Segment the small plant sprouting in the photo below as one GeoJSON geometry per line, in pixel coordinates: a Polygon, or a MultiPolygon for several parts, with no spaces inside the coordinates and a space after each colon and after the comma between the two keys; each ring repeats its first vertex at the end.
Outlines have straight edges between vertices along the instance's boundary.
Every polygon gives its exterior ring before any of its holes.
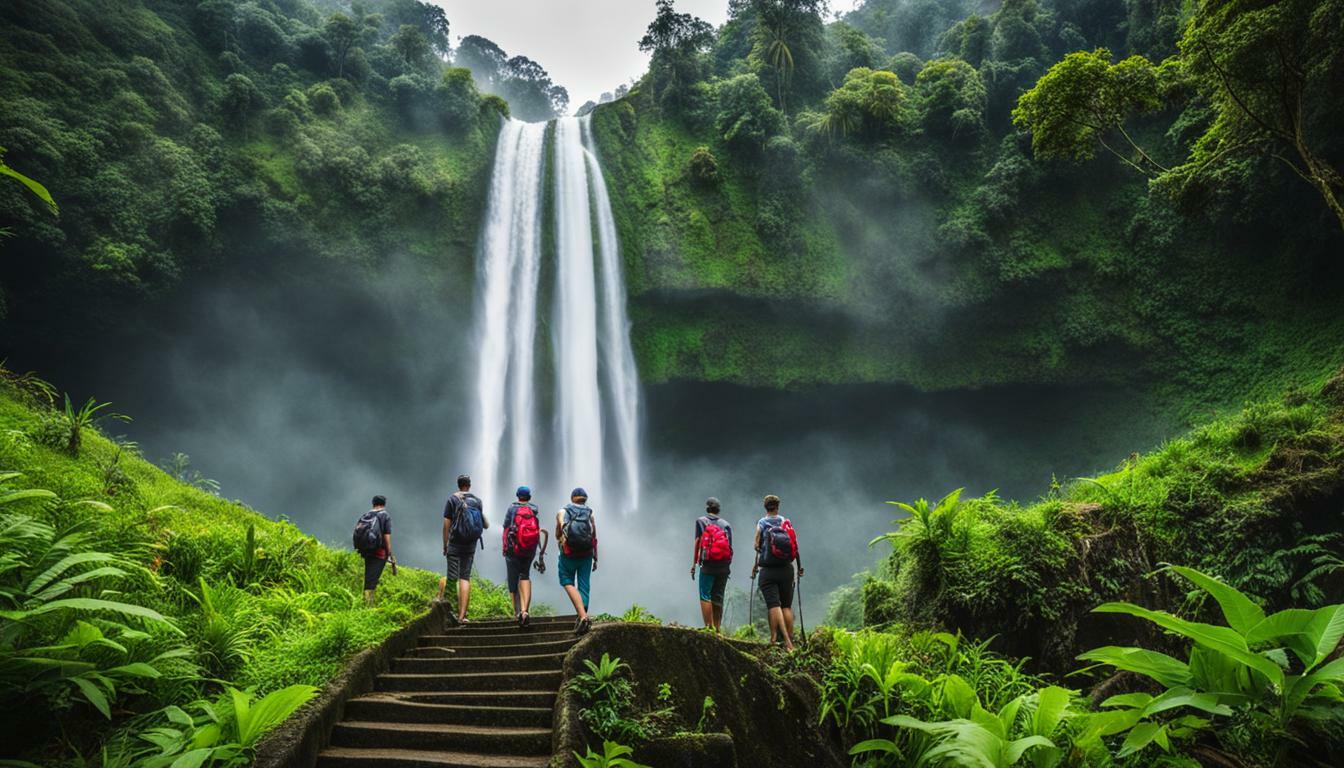
{"type": "Polygon", "coordinates": [[[130,423],[131,418],[123,414],[110,412],[102,413],[111,403],[99,403],[91,396],[81,407],[75,409],[67,393],[64,399],[64,414],[66,431],[63,448],[72,456],[77,456],[82,446],[82,433],[85,428],[95,428],[100,421],[108,418],[130,423]]]}
{"type": "Polygon", "coordinates": [[[712,696],[706,695],[702,703],[701,713],[695,729],[697,733],[708,733],[707,728],[710,727],[717,718],[717,710],[716,703],[712,696]]]}

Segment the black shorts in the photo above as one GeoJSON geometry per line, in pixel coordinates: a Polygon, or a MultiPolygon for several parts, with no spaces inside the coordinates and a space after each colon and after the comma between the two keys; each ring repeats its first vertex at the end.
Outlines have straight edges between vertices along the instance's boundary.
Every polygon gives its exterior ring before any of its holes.
{"type": "Polygon", "coordinates": [[[792,565],[760,567],[758,574],[758,581],[759,589],[768,608],[792,607],[794,588],[794,573],[792,565]]]}
{"type": "Polygon", "coordinates": [[[458,553],[450,550],[447,556],[446,574],[448,581],[469,580],[474,562],[475,550],[464,553],[458,553]]]}
{"type": "Polygon", "coordinates": [[[376,589],[382,573],[387,563],[387,559],[370,556],[364,557],[364,591],[371,591],[376,589]]]}
{"type": "Polygon", "coordinates": [[[510,555],[504,557],[506,566],[508,589],[511,594],[516,594],[518,590],[518,583],[521,579],[530,581],[530,571],[533,560],[533,555],[526,555],[518,556],[510,555]]]}

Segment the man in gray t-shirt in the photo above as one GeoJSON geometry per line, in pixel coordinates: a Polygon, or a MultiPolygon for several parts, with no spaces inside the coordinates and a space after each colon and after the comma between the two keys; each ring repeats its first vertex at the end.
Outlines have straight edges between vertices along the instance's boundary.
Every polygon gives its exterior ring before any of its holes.
{"type": "Polygon", "coordinates": [[[447,585],[455,581],[457,585],[457,610],[449,614],[448,621],[455,625],[465,623],[470,599],[471,584],[470,579],[476,550],[481,539],[475,538],[466,542],[453,534],[454,522],[462,515],[471,514],[473,508],[479,512],[483,529],[489,529],[489,523],[484,514],[481,499],[470,492],[471,478],[464,474],[457,478],[458,490],[448,498],[443,514],[443,550],[447,564],[445,577],[440,580],[438,599],[443,600],[447,585]]]}

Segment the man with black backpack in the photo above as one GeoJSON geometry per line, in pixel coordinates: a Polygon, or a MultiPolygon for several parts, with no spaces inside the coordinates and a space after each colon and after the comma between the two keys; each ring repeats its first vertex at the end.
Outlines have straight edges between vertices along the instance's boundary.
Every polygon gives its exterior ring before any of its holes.
{"type": "Polygon", "coordinates": [[[698,582],[700,606],[705,627],[717,633],[721,631],[725,592],[733,555],[731,526],[719,517],[721,506],[718,498],[710,497],[706,502],[706,513],[696,520],[691,576],[695,580],[697,564],[700,570],[698,582]]]}
{"type": "Polygon", "coordinates": [[[449,582],[457,581],[457,610],[447,618],[454,626],[466,623],[466,616],[469,604],[471,585],[470,580],[474,557],[478,545],[483,548],[482,538],[484,530],[489,527],[480,498],[470,492],[471,478],[464,474],[457,478],[458,490],[448,498],[443,514],[443,550],[447,561],[446,576],[440,583],[438,599],[442,600],[449,582]]]}
{"type": "Polygon", "coordinates": [[[793,563],[798,562],[797,577],[801,578],[804,572],[799,554],[796,535],[791,522],[779,514],[780,498],[774,495],[764,497],[765,516],[758,521],[755,534],[756,564],[751,575],[758,580],[758,588],[767,606],[771,644],[780,636],[786,650],[793,651],[793,597],[795,585],[793,563]]]}
{"type": "Polygon", "coordinates": [[[360,553],[364,560],[364,595],[366,603],[371,606],[375,603],[375,592],[385,566],[391,562],[394,575],[396,571],[396,559],[392,552],[390,515],[386,509],[386,498],[380,494],[372,498],[372,508],[361,516],[355,526],[353,537],[354,548],[360,553]]]}
{"type": "Polygon", "coordinates": [[[579,618],[574,630],[576,634],[585,634],[592,624],[587,612],[589,601],[591,572],[597,569],[597,536],[592,510],[587,504],[587,492],[579,487],[572,490],[570,503],[556,513],[556,534],[560,547],[558,572],[560,584],[569,597],[579,618]]]}
{"type": "Polygon", "coordinates": [[[530,618],[531,587],[529,571],[536,556],[539,573],[545,572],[544,557],[550,535],[539,526],[538,508],[530,503],[531,491],[529,486],[518,486],[516,493],[517,500],[506,512],[503,522],[502,552],[505,560],[508,586],[519,628],[526,628],[530,618]]]}

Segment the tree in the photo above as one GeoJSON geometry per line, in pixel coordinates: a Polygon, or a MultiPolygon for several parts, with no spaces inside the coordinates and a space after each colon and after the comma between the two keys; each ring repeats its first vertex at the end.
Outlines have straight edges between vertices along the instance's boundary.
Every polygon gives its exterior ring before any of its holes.
{"type": "Polygon", "coordinates": [[[843,135],[860,134],[871,137],[890,135],[900,129],[908,96],[898,77],[892,72],[859,67],[852,70],[845,76],[844,83],[826,99],[826,111],[821,120],[816,123],[815,128],[830,135],[843,135]]]}
{"type": "Polygon", "coordinates": [[[468,69],[483,89],[492,90],[497,87],[508,56],[498,45],[486,38],[476,35],[471,35],[461,39],[454,58],[456,66],[468,69]]]}
{"type": "Polygon", "coordinates": [[[404,24],[389,38],[389,43],[408,67],[414,70],[422,67],[431,54],[431,46],[429,41],[417,26],[404,24]]]}
{"type": "Polygon", "coordinates": [[[1344,113],[1340,106],[1338,84],[1344,81],[1344,44],[1340,44],[1344,21],[1344,0],[1282,0],[1270,3],[1239,0],[1201,3],[1178,48],[1185,71],[1214,111],[1213,119],[1194,145],[1189,161],[1174,171],[1170,183],[1177,189],[1198,184],[1210,170],[1248,152],[1261,152],[1279,161],[1314,188],[1344,229],[1344,186],[1336,140],[1344,113]],[[1325,148],[1336,148],[1333,157],[1325,148]]]}
{"type": "Polygon", "coordinates": [[[766,141],[780,130],[783,120],[781,113],[773,107],[770,96],[765,90],[758,76],[751,74],[744,74],[718,83],[717,91],[719,109],[715,119],[715,128],[721,138],[731,146],[751,152],[759,151],[766,141]]]}
{"type": "Polygon", "coordinates": [[[979,135],[985,128],[984,120],[987,98],[985,86],[978,72],[966,62],[959,59],[936,59],[926,63],[916,78],[916,86],[925,130],[934,135],[946,136],[953,139],[972,138],[979,135]]]}
{"type": "Polygon", "coordinates": [[[246,126],[250,117],[263,106],[264,97],[249,78],[239,72],[226,77],[221,105],[222,112],[246,132],[246,126]]]}
{"type": "MultiPolygon", "coordinates": [[[[792,91],[795,72],[801,71],[808,79],[807,85],[812,86],[822,74],[819,60],[824,40],[824,29],[820,16],[827,6],[824,0],[751,0],[751,7],[755,17],[752,52],[747,59],[758,71],[772,69],[776,95],[780,110],[787,114],[786,94],[792,91]]],[[[813,89],[804,87],[804,94],[813,89]]]]}
{"type": "Polygon", "coordinates": [[[1033,152],[1040,158],[1092,159],[1098,144],[1125,163],[1145,175],[1154,176],[1167,170],[1138,145],[1123,125],[1131,114],[1153,111],[1161,104],[1157,69],[1143,57],[1134,56],[1112,65],[1109,50],[1101,48],[1094,51],[1072,53],[1050,69],[1031,90],[1021,96],[1013,113],[1014,124],[1031,132],[1033,152]],[[1135,155],[1136,159],[1112,146],[1106,136],[1116,133],[1135,155]]]}
{"type": "Polygon", "coordinates": [[[343,77],[346,60],[350,50],[359,37],[359,29],[351,18],[341,13],[336,13],[328,17],[324,25],[324,34],[331,47],[336,63],[337,77],[343,77]]]}
{"type": "Polygon", "coordinates": [[[677,113],[684,113],[690,111],[694,84],[702,79],[701,55],[714,41],[713,27],[705,21],[690,14],[675,12],[672,0],[657,0],[657,13],[639,44],[640,51],[652,52],[650,67],[650,84],[662,107],[677,113]]]}

